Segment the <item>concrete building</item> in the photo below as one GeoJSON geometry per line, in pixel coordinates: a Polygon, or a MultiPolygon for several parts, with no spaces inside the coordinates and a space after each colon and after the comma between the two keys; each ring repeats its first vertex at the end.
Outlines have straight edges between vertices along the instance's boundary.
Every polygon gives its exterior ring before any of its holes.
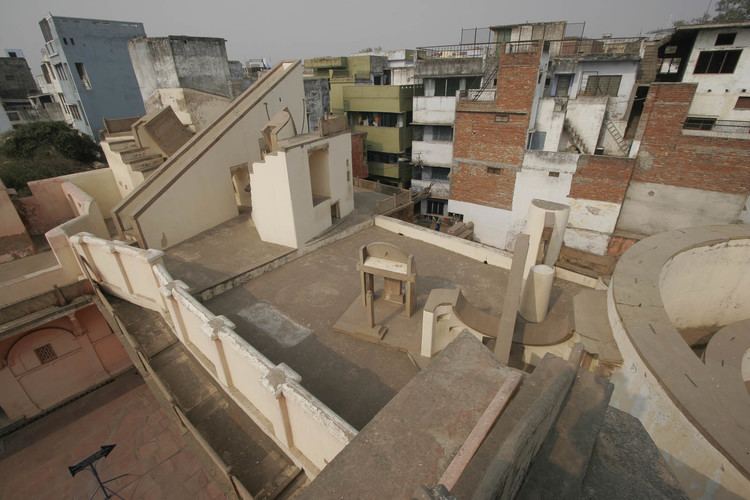
{"type": "Polygon", "coordinates": [[[195,131],[200,131],[213,121],[228,105],[230,101],[246,90],[251,84],[251,79],[246,76],[240,61],[228,61],[224,39],[186,36],[170,36],[166,37],[140,37],[129,40],[128,49],[146,111],[152,113],[171,106],[183,122],[195,131]]]}
{"type": "MultiPolygon", "coordinates": [[[[589,201],[623,200],[638,158],[530,148],[533,103],[544,98],[545,39],[499,43],[496,87],[457,97],[451,193],[509,205],[512,217],[517,179],[528,170],[548,174],[575,156],[567,203],[538,197],[530,200],[512,252],[428,229],[391,216],[411,209],[410,193],[355,180],[351,133],[343,117],[323,119],[317,134],[304,133],[304,81],[301,61],[284,61],[265,74],[202,129],[194,132],[171,105],[137,119],[107,120],[102,144],[111,167],[32,183],[30,198],[0,190],[0,349],[0,403],[7,425],[17,425],[113,377],[132,364],[165,409],[161,417],[143,418],[143,404],[114,405],[134,437],[118,431],[133,477],[157,496],[159,475],[144,474],[159,460],[148,450],[159,449],[167,461],[182,448],[167,436],[150,439],[134,454],[128,440],[141,442],[133,421],[177,427],[214,464],[227,491],[239,498],[447,498],[663,498],[741,498],[750,487],[750,434],[745,423],[749,410],[746,325],[750,317],[750,231],[743,223],[688,228],[650,236],[627,249],[609,282],[557,266],[565,248],[598,213],[589,201]],[[35,247],[29,234],[44,232],[50,251],[35,247]]],[[[654,160],[646,171],[665,176],[665,157],[694,140],[690,158],[700,168],[717,137],[682,132],[696,84],[653,83],[632,140],[654,160]]],[[[0,459],[4,471],[33,467],[35,462],[12,445],[0,459]]],[[[742,180],[740,168],[719,157],[722,172],[742,180]]],[[[170,465],[182,480],[185,467],[201,470],[184,457],[170,465]]],[[[722,137],[721,146],[743,159],[742,145],[722,137]]],[[[368,94],[341,92],[349,110],[368,94]]],[[[349,85],[353,88],[393,89],[397,86],[349,85]]],[[[191,481],[179,495],[200,491],[191,481]]],[[[48,418],[43,425],[58,432],[61,426],[48,418]]],[[[393,105],[393,94],[373,95],[393,105]]]]}
{"type": "Polygon", "coordinates": [[[742,163],[748,152],[742,121],[742,90],[748,77],[741,60],[743,23],[727,25],[687,26],[653,38],[576,38],[509,41],[498,45],[497,83],[484,90],[460,93],[457,103],[448,214],[473,223],[477,241],[508,249],[526,224],[525,214],[532,199],[541,198],[572,206],[561,259],[569,266],[597,274],[611,272],[614,260],[632,241],[657,232],[709,223],[733,223],[746,221],[748,190],[742,163]],[[685,150],[685,156],[667,152],[677,144],[696,145],[698,140],[711,152],[712,164],[702,162],[703,152],[685,150]],[[709,65],[712,50],[729,61],[709,65]],[[715,165],[721,165],[725,176],[711,174],[715,165]]]}
{"type": "Polygon", "coordinates": [[[62,120],[61,110],[52,100],[50,96],[41,94],[25,58],[20,51],[7,49],[5,57],[0,57],[0,119],[0,132],[8,131],[21,124],[38,121],[62,120]]]}
{"type": "Polygon", "coordinates": [[[328,78],[330,85],[330,112],[340,114],[346,113],[353,132],[366,132],[367,161],[370,178],[385,183],[405,187],[410,185],[411,169],[409,162],[409,151],[411,147],[411,112],[413,95],[421,87],[410,85],[388,85],[391,75],[387,56],[365,54],[343,57],[324,57],[305,60],[305,68],[309,75],[328,78]]]}
{"type": "Polygon", "coordinates": [[[128,39],[146,35],[142,23],[76,18],[49,15],[39,23],[45,43],[42,58],[43,77],[49,88],[46,92],[55,96],[55,100],[62,108],[66,121],[76,129],[96,139],[103,128],[103,120],[139,116],[145,112],[128,52],[128,39]]]}

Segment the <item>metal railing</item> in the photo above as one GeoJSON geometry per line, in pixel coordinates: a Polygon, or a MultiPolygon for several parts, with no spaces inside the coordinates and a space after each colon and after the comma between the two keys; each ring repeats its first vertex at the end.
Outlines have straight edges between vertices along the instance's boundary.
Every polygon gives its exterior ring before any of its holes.
{"type": "Polygon", "coordinates": [[[500,43],[490,42],[488,43],[478,43],[460,44],[436,46],[420,47],[417,48],[417,59],[444,59],[467,58],[479,58],[484,57],[489,54],[497,54],[500,43]]]}
{"type": "Polygon", "coordinates": [[[708,131],[721,133],[742,134],[750,134],[750,121],[728,120],[716,120],[711,118],[689,117],[683,123],[683,130],[708,131]]]}
{"type": "Polygon", "coordinates": [[[504,45],[503,53],[516,53],[533,52],[539,49],[539,44],[543,42],[545,51],[556,57],[577,57],[589,55],[640,55],[642,44],[645,39],[641,37],[623,37],[621,38],[603,38],[599,39],[575,38],[556,40],[539,40],[500,42],[474,43],[421,47],[417,48],[417,59],[479,58],[500,53],[500,46],[504,45]]]}

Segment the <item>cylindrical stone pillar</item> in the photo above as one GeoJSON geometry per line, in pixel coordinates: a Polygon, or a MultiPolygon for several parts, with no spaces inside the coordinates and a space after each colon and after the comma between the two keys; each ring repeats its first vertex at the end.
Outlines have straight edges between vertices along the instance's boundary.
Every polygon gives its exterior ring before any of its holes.
{"type": "Polygon", "coordinates": [[[545,264],[540,264],[532,267],[524,288],[520,311],[521,316],[528,321],[534,323],[538,323],[544,321],[548,311],[552,286],[554,279],[554,268],[545,264]]]}

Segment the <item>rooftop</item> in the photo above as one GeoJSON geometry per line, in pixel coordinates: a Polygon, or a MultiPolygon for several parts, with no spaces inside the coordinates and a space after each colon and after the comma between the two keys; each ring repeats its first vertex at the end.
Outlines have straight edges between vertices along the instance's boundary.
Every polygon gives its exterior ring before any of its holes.
{"type": "MultiPolygon", "coordinates": [[[[359,278],[357,270],[357,251],[363,245],[375,242],[389,242],[414,255],[417,271],[415,327],[410,333],[417,344],[421,333],[421,312],[431,289],[460,287],[469,302],[486,313],[499,316],[509,271],[448,251],[428,243],[376,227],[369,227],[253,279],[206,302],[206,307],[214,313],[227,316],[236,326],[236,332],[274,363],[285,363],[302,376],[307,389],[355,428],[363,427],[418,371],[411,359],[419,358],[419,354],[407,354],[388,345],[376,345],[333,330],[333,326],[359,293],[359,278]],[[343,375],[348,383],[341,384],[343,375]]],[[[581,287],[557,280],[553,294],[561,305],[568,304],[581,287]]]]}

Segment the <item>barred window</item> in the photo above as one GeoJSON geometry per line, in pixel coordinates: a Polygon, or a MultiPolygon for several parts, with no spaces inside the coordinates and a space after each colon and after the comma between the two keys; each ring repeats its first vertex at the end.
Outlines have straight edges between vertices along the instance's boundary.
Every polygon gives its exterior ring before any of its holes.
{"type": "Polygon", "coordinates": [[[50,344],[46,344],[33,350],[41,364],[45,364],[53,361],[57,359],[57,355],[53,348],[50,344]]]}
{"type": "Polygon", "coordinates": [[[619,91],[622,75],[593,75],[588,77],[586,88],[584,94],[588,96],[605,96],[616,97],[619,91]]]}

